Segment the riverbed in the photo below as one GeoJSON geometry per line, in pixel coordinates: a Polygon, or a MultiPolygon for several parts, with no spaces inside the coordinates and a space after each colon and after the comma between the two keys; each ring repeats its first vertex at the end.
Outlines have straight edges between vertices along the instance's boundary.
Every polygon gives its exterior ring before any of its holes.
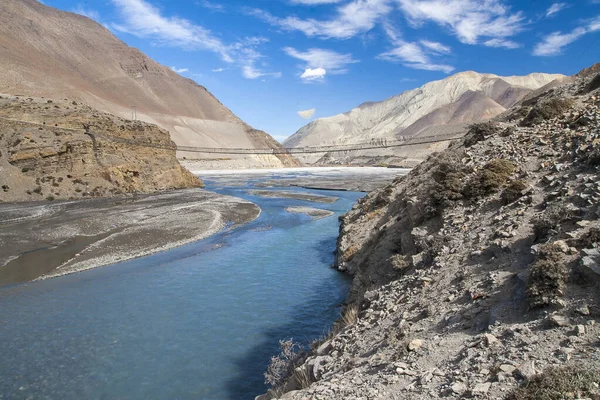
{"type": "Polygon", "coordinates": [[[271,356],[277,353],[279,339],[290,338],[305,344],[323,334],[337,317],[349,285],[349,278],[331,268],[338,231],[338,216],[346,212],[365,193],[331,190],[317,190],[294,187],[276,189],[337,198],[334,202],[315,202],[287,197],[267,197],[251,194],[254,189],[269,190],[260,183],[281,178],[273,175],[245,178],[228,185],[231,178],[203,177],[209,189],[221,194],[243,198],[256,204],[262,209],[259,218],[241,227],[223,232],[210,238],[149,256],[71,275],[0,288],[0,399],[30,398],[43,399],[250,399],[266,390],[263,375],[271,356]],[[319,218],[306,214],[285,211],[292,206],[333,211],[330,217],[319,218]]]}

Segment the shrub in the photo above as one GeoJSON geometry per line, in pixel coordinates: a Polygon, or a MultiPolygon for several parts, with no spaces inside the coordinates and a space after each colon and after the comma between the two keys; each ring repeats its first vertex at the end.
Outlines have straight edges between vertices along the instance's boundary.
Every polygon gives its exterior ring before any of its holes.
{"type": "Polygon", "coordinates": [[[272,357],[266,372],[264,373],[265,383],[274,388],[281,386],[292,376],[295,365],[302,356],[301,346],[293,341],[293,339],[287,340],[280,340],[279,343],[281,351],[279,355],[272,357]]]}
{"type": "Polygon", "coordinates": [[[571,99],[561,98],[552,98],[548,100],[540,102],[533,107],[521,123],[522,126],[531,126],[539,124],[545,121],[559,117],[573,106],[573,102],[571,99]]]}
{"type": "Polygon", "coordinates": [[[51,195],[48,195],[46,198],[46,200],[51,201],[55,200],[55,197],[51,195]]]}
{"type": "Polygon", "coordinates": [[[568,366],[559,368],[553,367],[548,369],[542,374],[536,376],[526,382],[523,386],[512,391],[506,398],[506,400],[560,400],[572,398],[585,398],[598,399],[599,395],[598,385],[600,384],[600,371],[581,367],[568,366]]]}
{"type": "Polygon", "coordinates": [[[471,198],[483,197],[494,192],[505,184],[510,176],[516,169],[516,165],[508,160],[502,159],[494,159],[483,166],[469,182],[464,191],[464,196],[471,198]]]}
{"type": "Polygon", "coordinates": [[[37,186],[37,187],[33,189],[33,192],[37,194],[41,194],[42,193],[42,189],[41,186],[37,186]]]}
{"type": "Polygon", "coordinates": [[[553,204],[544,211],[544,213],[532,220],[533,228],[536,240],[544,239],[551,234],[559,232],[561,223],[574,217],[573,213],[567,209],[564,205],[553,204]]]}
{"type": "Polygon", "coordinates": [[[342,255],[343,262],[344,261],[351,261],[360,248],[356,245],[351,245],[342,255]]]}
{"type": "Polygon", "coordinates": [[[481,123],[470,125],[468,129],[467,133],[464,139],[464,143],[465,147],[470,147],[481,141],[485,140],[486,138],[500,133],[501,130],[498,124],[490,122],[481,123]]]}
{"type": "Polygon", "coordinates": [[[530,300],[531,307],[539,307],[551,304],[559,297],[561,297],[568,278],[568,269],[563,254],[560,249],[553,245],[547,245],[540,248],[537,258],[531,268],[527,290],[530,300]]]}
{"type": "Polygon", "coordinates": [[[454,201],[462,199],[463,195],[464,180],[472,170],[464,165],[462,161],[464,153],[455,151],[446,151],[441,153],[432,159],[433,166],[431,174],[433,179],[433,182],[428,189],[428,198],[423,201],[426,207],[426,216],[430,217],[441,214],[442,211],[454,201]]]}
{"type": "Polygon", "coordinates": [[[591,248],[600,243],[600,229],[598,228],[591,228],[589,231],[578,240],[578,245],[582,248],[591,248]]]}
{"type": "Polygon", "coordinates": [[[501,196],[503,203],[506,205],[514,202],[523,196],[523,192],[529,187],[523,180],[512,180],[507,186],[504,190],[501,196]]]}
{"type": "Polygon", "coordinates": [[[358,317],[359,311],[357,306],[351,305],[346,308],[343,313],[341,319],[345,327],[346,326],[350,326],[354,324],[358,319],[358,317]]]}

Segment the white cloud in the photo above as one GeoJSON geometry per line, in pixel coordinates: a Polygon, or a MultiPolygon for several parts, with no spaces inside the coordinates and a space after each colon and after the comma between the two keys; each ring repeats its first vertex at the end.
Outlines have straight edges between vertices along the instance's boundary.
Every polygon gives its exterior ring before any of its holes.
{"type": "Polygon", "coordinates": [[[315,108],[307,110],[299,111],[298,110],[298,114],[301,118],[305,119],[309,119],[312,118],[316,111],[316,109],[315,108]]]}
{"type": "Polygon", "coordinates": [[[181,74],[182,73],[188,72],[190,70],[187,68],[178,68],[174,66],[172,66],[171,69],[172,70],[177,73],[181,74]]]}
{"type": "Polygon", "coordinates": [[[600,31],[600,16],[599,16],[589,21],[587,25],[575,28],[570,33],[554,32],[548,35],[539,43],[534,47],[533,55],[538,56],[552,56],[560,54],[566,46],[574,42],[583,36],[589,33],[600,31]]]}
{"type": "Polygon", "coordinates": [[[253,65],[247,65],[242,68],[243,75],[245,78],[253,80],[259,78],[264,77],[268,77],[279,78],[282,76],[281,72],[265,72],[255,68],[253,65]]]}
{"type": "Polygon", "coordinates": [[[426,40],[421,40],[420,43],[423,46],[433,53],[444,54],[450,54],[451,52],[451,48],[440,43],[426,40]]]}
{"type": "Polygon", "coordinates": [[[547,18],[553,15],[558,13],[564,9],[567,5],[566,3],[555,3],[551,5],[546,12],[546,15],[545,15],[547,18]]]}
{"type": "Polygon", "coordinates": [[[122,24],[112,24],[111,28],[153,41],[154,43],[191,50],[204,50],[213,52],[219,55],[222,60],[228,63],[238,65],[242,70],[242,75],[250,79],[262,76],[280,76],[279,72],[265,72],[257,70],[254,65],[257,60],[263,57],[257,50],[259,46],[267,42],[267,39],[259,37],[249,37],[232,44],[226,44],[209,30],[188,20],[174,16],[169,17],[162,15],[160,10],[144,0],[110,0],[116,5],[123,22],[122,24]]]}
{"type": "Polygon", "coordinates": [[[217,69],[213,69],[212,72],[218,73],[221,72],[222,72],[226,69],[222,68],[215,68],[217,69]]]}
{"type": "Polygon", "coordinates": [[[347,65],[359,62],[353,59],[352,54],[342,54],[334,51],[316,48],[311,48],[305,52],[299,51],[291,47],[287,47],[282,50],[290,56],[303,61],[306,63],[305,69],[316,69],[320,68],[335,74],[347,73],[347,65]]]}
{"type": "Polygon", "coordinates": [[[319,20],[311,18],[303,19],[293,16],[282,18],[276,17],[269,13],[263,10],[257,9],[250,10],[250,14],[260,18],[269,23],[282,29],[290,31],[300,31],[310,37],[346,39],[350,38],[358,34],[371,30],[380,19],[391,11],[390,0],[353,0],[348,3],[340,6],[336,10],[336,14],[333,19],[325,20],[319,20]]]}
{"type": "Polygon", "coordinates": [[[311,68],[307,68],[300,76],[300,78],[307,82],[313,82],[311,81],[321,80],[326,76],[327,72],[324,68],[317,68],[313,69],[311,68]]]}
{"type": "Polygon", "coordinates": [[[501,0],[397,0],[406,17],[413,26],[418,26],[427,21],[431,21],[448,28],[456,35],[461,42],[468,44],[477,44],[480,38],[501,39],[514,36],[524,29],[524,18],[521,12],[511,13],[510,8],[504,5],[501,0]]]}
{"type": "Polygon", "coordinates": [[[293,4],[312,5],[330,4],[337,3],[338,3],[344,0],[291,0],[289,1],[293,4]]]}
{"type": "Polygon", "coordinates": [[[379,59],[400,63],[409,68],[433,71],[441,71],[447,73],[452,72],[455,68],[449,65],[436,63],[431,60],[430,55],[437,55],[441,53],[451,53],[451,48],[436,42],[423,41],[426,43],[407,42],[403,40],[398,32],[390,25],[385,24],[385,31],[394,45],[393,49],[383,53],[378,56],[379,59]]]}
{"type": "Polygon", "coordinates": [[[82,15],[87,17],[97,22],[100,22],[100,16],[98,12],[94,10],[84,8],[81,4],[78,4],[76,8],[73,11],[74,13],[82,15]]]}
{"type": "Polygon", "coordinates": [[[203,1],[199,1],[195,4],[197,4],[212,11],[219,12],[225,12],[225,8],[223,5],[211,2],[207,0],[201,0],[203,1]]]}
{"type": "Polygon", "coordinates": [[[520,44],[510,40],[498,38],[494,38],[496,39],[491,39],[484,42],[483,44],[486,46],[491,47],[502,48],[511,49],[515,49],[521,47],[521,45],[520,44]]]}
{"type": "Polygon", "coordinates": [[[564,47],[575,41],[588,32],[585,28],[580,27],[575,29],[570,33],[564,34],[560,32],[554,32],[545,37],[543,41],[535,46],[533,54],[537,56],[553,56],[561,53],[564,47]]]}

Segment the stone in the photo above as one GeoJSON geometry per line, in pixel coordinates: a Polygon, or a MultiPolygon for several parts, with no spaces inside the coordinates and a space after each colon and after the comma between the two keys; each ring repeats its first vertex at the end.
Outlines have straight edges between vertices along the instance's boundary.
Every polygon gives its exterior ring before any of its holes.
{"type": "Polygon", "coordinates": [[[566,327],[570,326],[569,320],[565,317],[561,315],[555,314],[549,317],[550,322],[556,326],[559,327],[566,327]]]}
{"type": "Polygon", "coordinates": [[[586,330],[584,325],[577,325],[575,331],[575,332],[578,336],[582,336],[585,335],[586,330]]]}
{"type": "Polygon", "coordinates": [[[535,376],[536,374],[537,376],[537,371],[535,367],[535,362],[532,360],[526,360],[517,367],[516,371],[518,375],[527,380],[529,380],[535,376]]]}
{"type": "Polygon", "coordinates": [[[499,340],[493,335],[489,334],[485,333],[487,334],[484,334],[484,339],[485,343],[487,346],[491,346],[497,344],[499,344],[499,340]]]}
{"type": "Polygon", "coordinates": [[[333,348],[331,342],[332,341],[326,341],[318,347],[316,351],[317,355],[321,355],[319,356],[329,353],[332,349],[333,348]]]}
{"type": "Polygon", "coordinates": [[[501,371],[507,374],[512,374],[516,369],[516,367],[512,365],[508,364],[501,364],[499,368],[501,371]]]}
{"type": "Polygon", "coordinates": [[[491,386],[491,383],[487,382],[488,383],[480,383],[476,385],[475,386],[471,391],[473,395],[482,395],[487,394],[491,386]]]}
{"type": "Polygon", "coordinates": [[[453,393],[458,395],[462,395],[467,391],[467,387],[464,383],[460,382],[455,382],[451,387],[451,389],[453,393]]]}
{"type": "Polygon", "coordinates": [[[423,340],[419,339],[414,339],[407,346],[409,351],[414,351],[422,347],[424,343],[423,340]]]}
{"type": "Polygon", "coordinates": [[[560,240],[553,242],[553,246],[557,248],[562,252],[566,254],[567,253],[571,250],[570,249],[568,245],[565,241],[561,240],[560,240]]]}
{"type": "Polygon", "coordinates": [[[590,315],[590,311],[588,306],[586,305],[584,305],[575,310],[577,313],[584,316],[588,316],[590,315]]]}

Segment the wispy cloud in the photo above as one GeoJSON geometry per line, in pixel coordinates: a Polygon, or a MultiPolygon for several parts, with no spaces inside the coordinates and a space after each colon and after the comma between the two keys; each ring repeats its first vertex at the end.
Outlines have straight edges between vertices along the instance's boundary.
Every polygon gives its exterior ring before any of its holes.
{"type": "Polygon", "coordinates": [[[178,68],[174,66],[172,66],[171,69],[172,70],[177,73],[181,74],[189,71],[189,69],[187,68],[178,68]]]}
{"type": "Polygon", "coordinates": [[[256,68],[252,65],[246,65],[242,69],[244,77],[252,80],[263,77],[267,77],[280,78],[283,74],[280,72],[266,72],[256,68]]]}
{"type": "Polygon", "coordinates": [[[360,33],[366,32],[372,29],[380,19],[392,10],[389,0],[353,0],[348,3],[340,6],[336,10],[336,14],[333,19],[323,20],[319,20],[311,18],[305,19],[299,18],[295,16],[290,16],[283,18],[277,17],[266,11],[259,9],[252,9],[248,12],[272,25],[288,31],[299,31],[310,37],[346,39],[350,38],[360,33]]]}
{"type": "Polygon", "coordinates": [[[223,68],[217,68],[215,69],[214,69],[211,71],[217,73],[222,72],[226,70],[223,68]]]}
{"type": "Polygon", "coordinates": [[[518,43],[511,40],[499,38],[494,38],[496,39],[491,39],[486,41],[483,43],[485,46],[492,47],[510,49],[515,49],[520,47],[522,46],[518,43]]]}
{"type": "Polygon", "coordinates": [[[478,44],[481,38],[488,38],[483,44],[489,43],[493,44],[498,42],[490,42],[490,39],[504,39],[516,35],[524,29],[525,19],[521,12],[512,13],[509,7],[503,4],[501,0],[397,0],[405,16],[412,25],[416,27],[427,21],[430,21],[447,28],[462,42],[466,44],[478,44]]]}
{"type": "Polygon", "coordinates": [[[568,6],[567,5],[566,3],[554,3],[547,9],[545,17],[547,18],[559,13],[561,11],[568,6]]]}
{"type": "Polygon", "coordinates": [[[255,62],[264,56],[256,49],[269,40],[264,38],[256,37],[245,38],[233,44],[226,44],[209,30],[186,19],[175,16],[164,16],[159,9],[144,0],[111,0],[116,7],[122,20],[120,24],[112,24],[111,28],[150,40],[155,43],[161,45],[181,48],[187,50],[203,50],[216,53],[224,62],[240,66],[243,76],[252,79],[256,77],[269,75],[274,76],[279,73],[258,71],[255,67],[255,62]]]}
{"type": "Polygon", "coordinates": [[[290,0],[290,3],[295,4],[309,5],[313,5],[330,4],[339,3],[344,0],[290,0]]]}
{"type": "Polygon", "coordinates": [[[554,56],[560,54],[566,46],[576,41],[583,36],[592,32],[600,31],[600,15],[593,20],[589,21],[587,25],[578,27],[568,33],[554,32],[548,35],[539,43],[534,47],[533,55],[538,56],[554,56]]]}
{"type": "Polygon", "coordinates": [[[302,118],[304,119],[308,119],[312,118],[316,111],[315,107],[314,109],[313,107],[312,109],[300,111],[298,111],[298,115],[302,118]]]}
{"type": "Polygon", "coordinates": [[[221,4],[216,3],[206,0],[201,0],[196,2],[196,4],[200,5],[200,6],[215,12],[225,13],[225,7],[221,4]]]}
{"type": "Polygon", "coordinates": [[[292,57],[304,61],[303,67],[304,71],[300,76],[303,80],[308,81],[322,80],[327,73],[334,74],[342,74],[348,72],[347,65],[359,62],[353,58],[349,53],[343,54],[330,50],[315,48],[311,48],[304,52],[295,49],[291,47],[286,47],[283,52],[292,57]]]}
{"type": "Polygon", "coordinates": [[[452,51],[450,48],[437,42],[423,41],[419,43],[415,42],[408,42],[402,39],[401,35],[389,24],[385,24],[385,30],[392,43],[394,48],[379,55],[379,59],[400,63],[406,67],[420,70],[439,71],[449,73],[453,71],[454,67],[449,65],[437,63],[431,60],[431,56],[437,56],[441,54],[448,54],[452,51]]]}
{"type": "Polygon", "coordinates": [[[85,7],[80,4],[79,3],[73,11],[74,13],[82,15],[87,17],[97,22],[100,22],[100,16],[98,12],[94,10],[85,8],[85,7]]]}

